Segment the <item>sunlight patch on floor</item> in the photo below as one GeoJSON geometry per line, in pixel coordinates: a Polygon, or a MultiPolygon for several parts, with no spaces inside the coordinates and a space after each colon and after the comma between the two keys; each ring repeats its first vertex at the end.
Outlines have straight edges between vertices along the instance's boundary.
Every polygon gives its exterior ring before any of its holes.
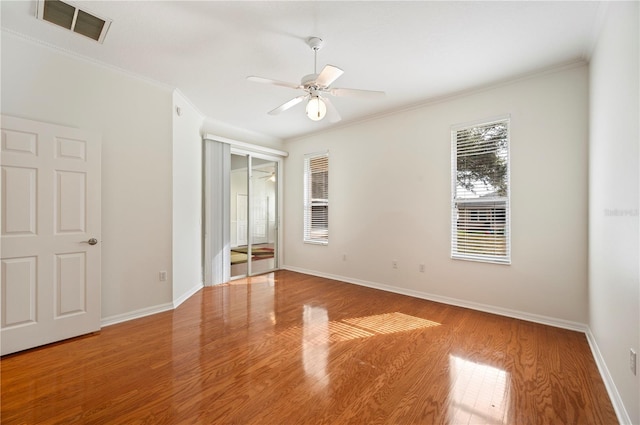
{"type": "Polygon", "coordinates": [[[295,338],[303,336],[305,344],[321,344],[346,341],[355,339],[400,332],[416,330],[439,326],[440,323],[397,312],[356,318],[352,318],[334,321],[329,321],[324,315],[318,315],[317,310],[323,308],[305,306],[305,318],[303,326],[290,327],[281,334],[287,338],[295,338]],[[311,315],[317,318],[310,321],[310,315],[312,311],[316,313],[311,315]]]}
{"type": "Polygon", "coordinates": [[[389,334],[393,333],[439,326],[440,323],[397,312],[392,313],[387,313],[378,315],[368,316],[358,318],[344,319],[343,322],[378,334],[389,334]]]}

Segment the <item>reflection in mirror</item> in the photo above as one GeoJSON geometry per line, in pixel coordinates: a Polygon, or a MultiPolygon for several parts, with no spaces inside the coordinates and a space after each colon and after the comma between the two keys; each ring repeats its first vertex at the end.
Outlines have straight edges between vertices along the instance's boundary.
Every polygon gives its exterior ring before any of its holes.
{"type": "Polygon", "coordinates": [[[230,197],[230,241],[231,279],[264,273],[276,269],[277,265],[277,190],[278,162],[259,158],[246,154],[232,153],[231,158],[230,197]]]}
{"type": "Polygon", "coordinates": [[[246,247],[248,243],[248,155],[231,154],[230,191],[230,243],[231,251],[230,256],[231,266],[230,275],[232,279],[247,275],[247,262],[248,256],[246,252],[242,252],[246,247]]]}
{"type": "Polygon", "coordinates": [[[276,208],[277,202],[276,196],[277,188],[276,180],[277,172],[277,162],[268,160],[252,157],[250,213],[251,251],[251,260],[250,273],[255,275],[273,270],[276,266],[275,250],[277,239],[277,212],[276,208]]]}

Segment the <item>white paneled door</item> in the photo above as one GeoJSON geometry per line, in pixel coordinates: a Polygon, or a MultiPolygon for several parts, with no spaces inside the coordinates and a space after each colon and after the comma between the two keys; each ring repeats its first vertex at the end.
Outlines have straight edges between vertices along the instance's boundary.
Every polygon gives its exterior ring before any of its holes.
{"type": "Polygon", "coordinates": [[[99,330],[101,301],[100,276],[101,247],[100,184],[100,136],[76,129],[11,117],[2,116],[1,127],[1,245],[0,249],[1,265],[1,311],[0,350],[3,355],[99,330]]]}

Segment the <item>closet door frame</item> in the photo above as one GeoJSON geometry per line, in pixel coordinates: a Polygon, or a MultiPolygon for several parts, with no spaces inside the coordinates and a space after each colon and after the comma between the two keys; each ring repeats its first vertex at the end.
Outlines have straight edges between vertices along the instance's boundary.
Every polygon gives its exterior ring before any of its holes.
{"type": "MultiPolygon", "coordinates": [[[[214,191],[212,196],[212,188],[215,179],[228,183],[230,178],[230,166],[223,170],[217,169],[211,156],[212,141],[230,145],[229,153],[226,164],[230,162],[231,154],[249,155],[248,170],[251,170],[251,157],[276,162],[276,194],[277,198],[276,209],[276,232],[275,271],[280,266],[282,255],[281,241],[283,240],[282,227],[283,196],[283,159],[288,156],[287,152],[251,144],[209,134],[205,134],[203,138],[204,147],[203,206],[203,239],[204,269],[203,273],[205,286],[209,286],[228,282],[230,278],[230,222],[229,217],[230,211],[229,188],[221,195],[214,191]],[[212,210],[222,202],[221,220],[212,220],[212,210]],[[220,231],[216,231],[215,226],[225,226],[220,231]],[[219,252],[221,246],[224,247],[222,253],[219,252]]],[[[249,190],[248,194],[249,200],[251,195],[251,179],[249,178],[249,190]]],[[[249,235],[251,235],[251,216],[248,216],[249,226],[249,235]]],[[[252,276],[250,264],[246,275],[252,276]]]]}

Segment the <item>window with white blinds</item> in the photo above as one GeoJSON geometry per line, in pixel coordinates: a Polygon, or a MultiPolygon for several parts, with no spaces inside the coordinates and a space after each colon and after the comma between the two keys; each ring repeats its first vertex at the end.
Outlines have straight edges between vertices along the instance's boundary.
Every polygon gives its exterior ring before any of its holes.
{"type": "Polygon", "coordinates": [[[329,157],[328,153],[307,154],[304,159],[304,242],[309,243],[328,244],[328,197],[329,157]]]}
{"type": "Polygon", "coordinates": [[[506,264],[510,264],[510,251],[509,170],[509,118],[504,118],[499,120],[468,126],[456,126],[452,128],[452,200],[451,204],[452,216],[452,247],[451,252],[452,258],[506,264]]]}

